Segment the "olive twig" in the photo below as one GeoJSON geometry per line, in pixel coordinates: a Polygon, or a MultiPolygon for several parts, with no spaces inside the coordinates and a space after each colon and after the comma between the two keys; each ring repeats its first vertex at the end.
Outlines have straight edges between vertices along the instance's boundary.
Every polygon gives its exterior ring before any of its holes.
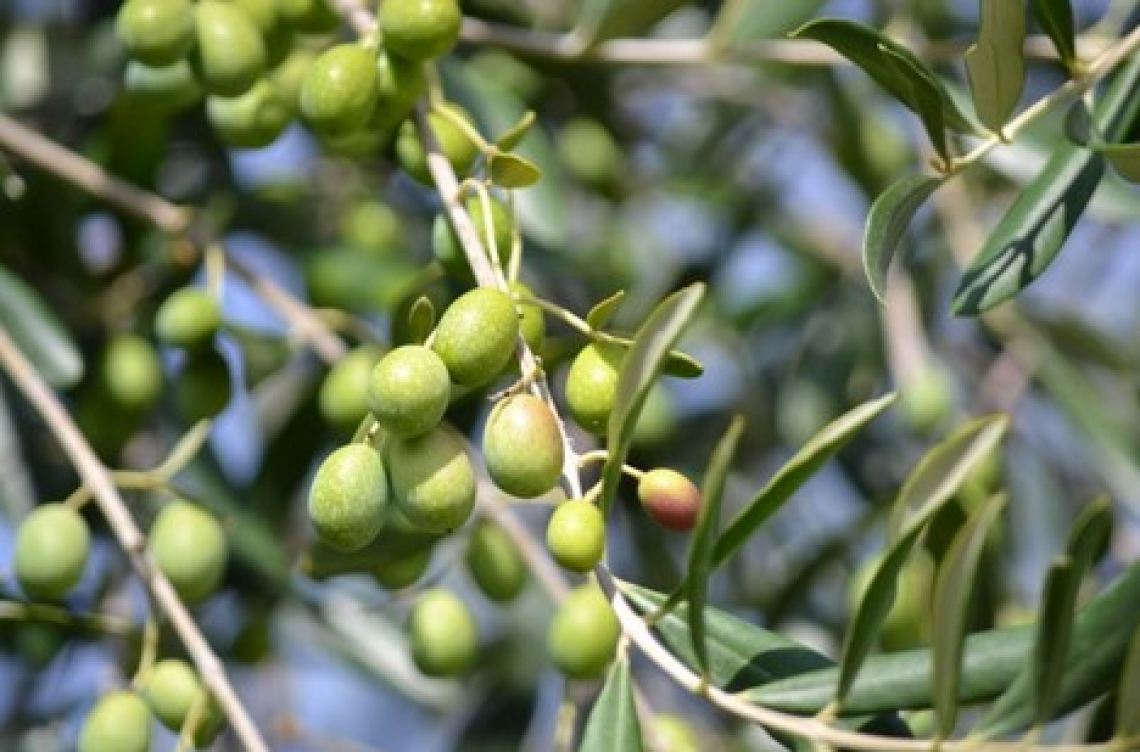
{"type": "Polygon", "coordinates": [[[47,603],[0,600],[0,621],[32,621],[63,626],[137,641],[140,636],[137,626],[130,621],[109,613],[74,613],[65,608],[47,603]]]}

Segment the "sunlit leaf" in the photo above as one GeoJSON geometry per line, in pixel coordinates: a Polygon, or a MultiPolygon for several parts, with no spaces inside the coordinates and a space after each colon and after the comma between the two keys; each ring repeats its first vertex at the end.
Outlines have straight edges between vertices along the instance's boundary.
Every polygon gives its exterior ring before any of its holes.
{"type": "Polygon", "coordinates": [[[542,176],[541,170],[534,163],[523,157],[510,153],[503,152],[494,154],[491,158],[489,166],[492,182],[496,185],[504,188],[513,189],[529,187],[539,182],[542,176]]]}
{"type": "Polygon", "coordinates": [[[893,403],[895,395],[889,394],[858,406],[827,425],[802,447],[791,459],[782,466],[766,485],[738,514],[718,538],[713,557],[714,566],[718,566],[740,549],[755,532],[829,459],[853,438],[861,429],[893,403]]]}
{"type": "Polygon", "coordinates": [[[982,0],[978,41],[966,53],[965,60],[969,82],[977,114],[982,123],[993,132],[1000,132],[1017,105],[1024,87],[1026,69],[1023,49],[1026,30],[1026,12],[1022,3],[1005,0],[982,0]]]}
{"type": "Polygon", "coordinates": [[[689,551],[686,572],[686,599],[689,605],[689,619],[694,651],[702,674],[708,674],[708,659],[705,635],[705,610],[709,578],[713,570],[713,556],[725,483],[736,448],[743,433],[744,421],[742,417],[736,416],[718,443],[710,459],[701,488],[701,507],[689,551]]]}
{"type": "Polygon", "coordinates": [[[68,388],[78,383],[85,371],[82,356],[66,328],[49,306],[41,299],[37,292],[4,268],[0,266],[0,325],[34,367],[42,379],[55,388],[68,388]]]}
{"type": "Polygon", "coordinates": [[[624,290],[618,290],[614,294],[594,305],[587,314],[585,320],[593,330],[602,330],[609,322],[617,311],[624,300],[626,294],[624,290]]]}
{"type": "Polygon", "coordinates": [[[578,749],[582,752],[613,752],[629,750],[636,752],[644,748],[634,698],[628,658],[623,654],[612,665],[602,691],[595,702],[588,718],[582,742],[578,749]]]}
{"type": "Polygon", "coordinates": [[[718,42],[748,44],[759,40],[779,38],[811,19],[825,3],[825,0],[798,0],[794,2],[772,2],[768,0],[742,0],[723,3],[710,33],[718,42]]]}
{"type": "Polygon", "coordinates": [[[932,682],[937,729],[940,738],[946,738],[953,732],[958,710],[958,698],[962,669],[962,656],[972,593],[976,582],[978,566],[988,534],[1005,504],[1004,495],[994,495],[970,516],[951,544],[940,565],[934,587],[932,628],[933,632],[933,669],[932,682]]]}
{"type": "Polygon", "coordinates": [[[1040,26],[1050,38],[1059,56],[1064,64],[1070,67],[1075,60],[1074,14],[1069,0],[1030,0],[1030,7],[1040,26]]]}
{"type": "Polygon", "coordinates": [[[942,183],[942,179],[921,175],[906,175],[896,181],[874,201],[870,210],[863,240],[863,261],[864,271],[874,295],[880,302],[884,301],[887,274],[896,249],[902,236],[917,210],[942,183]]]}

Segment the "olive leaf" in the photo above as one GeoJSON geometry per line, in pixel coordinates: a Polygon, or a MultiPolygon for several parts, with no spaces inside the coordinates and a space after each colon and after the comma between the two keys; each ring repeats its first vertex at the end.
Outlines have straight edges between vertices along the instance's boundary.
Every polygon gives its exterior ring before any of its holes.
{"type": "Polygon", "coordinates": [[[1071,69],[1076,61],[1075,47],[1074,14],[1069,0],[1030,0],[1030,9],[1042,28],[1049,37],[1063,63],[1071,69]]]}
{"type": "Polygon", "coordinates": [[[1026,30],[1026,12],[1022,3],[1005,0],[981,0],[979,39],[966,53],[965,59],[969,83],[978,117],[985,126],[995,133],[999,133],[1016,107],[1024,88],[1026,67],[1023,49],[1026,30]]]}
{"type": "Polygon", "coordinates": [[[527,110],[518,120],[497,139],[495,144],[497,148],[504,152],[509,152],[519,145],[523,139],[537,120],[537,116],[533,110],[527,110]]]}
{"type": "Polygon", "coordinates": [[[84,372],[84,363],[78,348],[70,336],[67,329],[51,309],[30,286],[4,268],[0,266],[0,325],[48,384],[57,388],[67,388],[79,382],[84,372]]]}
{"type": "Polygon", "coordinates": [[[863,240],[863,264],[866,277],[873,293],[880,302],[885,302],[886,278],[898,244],[913,216],[925,201],[942,183],[944,179],[921,175],[906,175],[896,181],[874,201],[870,210],[863,240]]]}
{"type": "Polygon", "coordinates": [[[500,152],[492,155],[489,161],[489,167],[491,179],[494,184],[503,188],[514,189],[528,187],[538,183],[542,175],[541,170],[530,160],[515,154],[504,152],[500,152]]]}
{"type": "Polygon", "coordinates": [[[579,752],[615,752],[619,750],[637,752],[643,749],[642,737],[634,699],[633,687],[628,657],[623,653],[615,661],[609,671],[605,684],[589,715],[579,752]]]}
{"type": "Polygon", "coordinates": [[[594,305],[587,314],[585,320],[592,330],[601,330],[607,325],[617,311],[624,300],[627,293],[623,290],[618,290],[614,294],[594,305]]]}

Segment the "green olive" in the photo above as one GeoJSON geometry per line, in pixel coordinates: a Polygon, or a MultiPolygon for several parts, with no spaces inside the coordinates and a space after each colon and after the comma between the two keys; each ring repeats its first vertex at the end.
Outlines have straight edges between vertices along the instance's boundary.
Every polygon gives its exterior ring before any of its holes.
{"type": "Polygon", "coordinates": [[[207,98],[207,114],[210,124],[223,142],[232,147],[247,149],[259,149],[270,145],[281,135],[293,119],[294,109],[280,95],[273,83],[266,79],[260,79],[246,92],[235,97],[211,96],[207,98]]]}
{"type": "Polygon", "coordinates": [[[621,632],[619,623],[608,601],[596,585],[587,583],[572,590],[558,607],[548,631],[547,646],[553,664],[569,678],[582,680],[600,677],[614,657],[621,632]]]}
{"type": "Polygon", "coordinates": [[[146,704],[137,694],[127,691],[115,691],[104,696],[97,702],[85,718],[79,737],[78,752],[149,752],[151,740],[151,714],[146,704]]]}
{"type": "Polygon", "coordinates": [[[322,383],[318,396],[318,405],[324,419],[341,430],[351,431],[355,429],[369,412],[368,395],[369,375],[382,354],[376,347],[362,346],[351,351],[332,366],[322,383]]]}
{"type": "Polygon", "coordinates": [[[301,113],[307,124],[319,133],[331,135],[344,134],[360,130],[367,122],[378,100],[378,79],[375,53],[355,43],[344,43],[332,47],[317,57],[304,75],[299,100],[301,113]]]}
{"type": "Polygon", "coordinates": [[[144,677],[140,690],[152,712],[165,727],[175,732],[180,732],[192,709],[201,702],[202,708],[193,738],[195,747],[201,748],[209,745],[221,729],[224,719],[220,706],[206,691],[196,671],[182,659],[165,659],[154,664],[144,677]]]}
{"type": "Polygon", "coordinates": [[[607,343],[590,343],[585,346],[574,359],[568,373],[565,388],[566,405],[571,415],[582,428],[596,435],[606,434],[609,417],[614,405],[619,370],[626,350],[618,345],[607,343]]]}
{"type": "Polygon", "coordinates": [[[517,547],[508,535],[497,525],[485,521],[474,527],[469,538],[465,554],[466,569],[481,591],[494,602],[505,602],[514,599],[526,584],[527,568],[517,547]]]}
{"type": "Polygon", "coordinates": [[[90,536],[86,522],[76,510],[62,504],[51,503],[38,506],[25,517],[16,531],[15,550],[15,573],[23,591],[32,598],[54,600],[62,598],[72,591],[78,583],[84,570],[90,547],[90,536]]]}
{"type": "Polygon", "coordinates": [[[295,47],[289,51],[288,55],[269,72],[267,77],[274,87],[276,91],[278,99],[289,108],[291,113],[295,116],[299,111],[299,100],[304,78],[309,68],[316,58],[315,52],[303,47],[295,47]]]}
{"type": "Polygon", "coordinates": [[[522,335],[530,350],[537,355],[541,353],[545,340],[545,315],[541,307],[534,303],[521,302],[534,296],[531,288],[518,281],[509,283],[509,289],[520,315],[520,328],[522,335]]]}
{"type": "Polygon", "coordinates": [[[267,38],[277,30],[280,21],[276,0],[230,0],[242,9],[253,23],[263,38],[267,38]]]}
{"type": "Polygon", "coordinates": [[[116,20],[116,32],[122,44],[132,58],[147,65],[157,67],[170,65],[186,56],[194,46],[195,38],[193,6],[189,0],[128,0],[120,7],[116,20]]]}
{"type": "Polygon", "coordinates": [[[169,580],[182,599],[190,603],[202,601],[213,593],[220,583],[224,574],[228,555],[228,547],[222,526],[214,516],[190,502],[176,500],[166,505],[158,515],[148,531],[148,548],[158,567],[169,580]]]}
{"type": "MultiPolygon", "coordinates": [[[[446,215],[442,213],[435,218],[432,228],[432,247],[435,257],[454,278],[462,282],[469,282],[474,280],[468,261],[458,237],[446,215]]],[[[505,270],[509,261],[513,241],[514,221],[511,209],[497,197],[490,196],[489,207],[492,224],[492,236],[500,267],[505,270]]],[[[466,208],[483,248],[490,254],[491,248],[487,239],[485,214],[482,203],[476,195],[467,199],[466,208]]]]}
{"type": "Polygon", "coordinates": [[[498,289],[479,288],[467,292],[454,301],[444,312],[438,322],[432,347],[442,358],[453,382],[462,386],[475,387],[487,384],[501,373],[512,357],[520,329],[519,315],[511,297],[498,289]]]}
{"type": "Polygon", "coordinates": [[[133,60],[128,63],[124,76],[124,87],[133,100],[161,113],[171,113],[196,104],[203,97],[203,90],[189,62],[185,60],[179,60],[167,66],[153,67],[133,60]]]}
{"type": "Polygon", "coordinates": [[[401,222],[396,212],[388,203],[372,200],[362,200],[354,203],[342,214],[340,224],[340,237],[342,242],[349,247],[367,254],[377,256],[389,256],[401,243],[401,222]]]}
{"type": "Polygon", "coordinates": [[[276,0],[277,11],[280,17],[298,31],[307,34],[324,34],[335,30],[340,24],[340,18],[330,6],[326,0],[276,0]]]}
{"type": "Polygon", "coordinates": [[[496,405],[488,418],[483,435],[482,449],[489,474],[495,485],[508,494],[522,498],[533,498],[548,492],[555,487],[562,473],[564,454],[562,438],[556,418],[547,404],[533,395],[522,393],[505,398],[496,405]]]}
{"type": "Polygon", "coordinates": [[[174,382],[175,401],[182,415],[190,422],[214,417],[223,411],[229,403],[233,389],[231,376],[225,358],[212,346],[189,351],[185,362],[174,382]]]}
{"type": "Polygon", "coordinates": [[[197,49],[194,58],[200,78],[207,92],[219,96],[236,96],[248,90],[265,72],[268,57],[265,43],[255,24],[240,6],[220,0],[201,0],[195,7],[197,49]]]}
{"type": "Polygon", "coordinates": [[[390,590],[395,590],[407,587],[418,581],[425,573],[431,561],[433,550],[430,545],[423,548],[401,556],[380,561],[373,565],[370,569],[370,573],[378,585],[390,590]]]}
{"type": "Polygon", "coordinates": [[[683,474],[668,468],[658,468],[645,473],[639,481],[638,494],[642,506],[652,519],[665,528],[681,531],[691,530],[696,523],[701,506],[702,498],[700,490],[683,474]]]}
{"type": "Polygon", "coordinates": [[[386,47],[398,54],[413,60],[428,60],[440,57],[450,51],[458,41],[462,16],[458,0],[384,0],[379,9],[379,21],[386,47]]]}
{"type": "Polygon", "coordinates": [[[461,675],[473,665],[478,655],[479,645],[478,628],[469,609],[457,596],[446,590],[434,589],[422,594],[410,613],[407,626],[410,640],[412,657],[417,667],[428,676],[446,677],[461,675]]]}
{"type": "Polygon", "coordinates": [[[117,407],[135,413],[141,413],[154,405],[161,395],[163,384],[163,374],[161,361],[153,345],[143,337],[130,334],[120,334],[111,339],[105,351],[101,368],[101,377],[110,397],[117,407]]]}
{"type": "Polygon", "coordinates": [[[558,155],[561,163],[572,176],[588,184],[603,185],[612,182],[619,173],[622,160],[622,154],[611,134],[598,122],[585,118],[579,118],[567,122],[559,132],[556,144],[558,155]]]}
{"type": "Polygon", "coordinates": [[[546,533],[547,546],[554,558],[562,567],[575,572],[585,573],[594,568],[601,560],[605,550],[606,538],[605,519],[600,509],[591,502],[580,499],[571,499],[560,504],[549,521],[546,533]]]}
{"type": "Polygon", "coordinates": [[[451,386],[447,366],[435,351],[419,345],[404,345],[391,351],[377,362],[368,379],[368,404],[378,423],[391,434],[403,437],[419,436],[433,430],[441,421],[447,409],[451,392],[451,386]]]}
{"type": "Polygon", "coordinates": [[[173,346],[190,348],[203,346],[210,341],[220,328],[222,319],[220,309],[216,300],[202,288],[192,287],[183,287],[171,294],[162,304],[156,313],[155,330],[158,337],[165,343],[173,346]]]}
{"type": "Polygon", "coordinates": [[[462,439],[451,427],[444,423],[427,434],[411,438],[391,437],[385,446],[385,463],[389,471],[397,507],[411,525],[426,532],[444,534],[454,531],[464,524],[473,510],[476,494],[475,474],[462,439]]]}
{"type": "MultiPolygon", "coordinates": [[[[462,129],[446,116],[434,110],[428,114],[428,124],[439,145],[441,153],[445,156],[460,179],[466,175],[479,155],[479,148],[462,129]]],[[[425,150],[413,122],[409,120],[400,127],[396,142],[396,153],[399,164],[412,177],[423,185],[432,185],[433,181],[427,165],[425,150]]],[[[470,118],[458,107],[450,103],[445,105],[455,116],[470,122],[470,118]]]]}
{"type": "Polygon", "coordinates": [[[353,443],[337,449],[322,462],[311,484],[308,503],[309,516],[320,539],[335,548],[349,552],[362,548],[375,539],[384,524],[389,505],[388,480],[381,456],[374,448],[365,444],[353,443]]]}

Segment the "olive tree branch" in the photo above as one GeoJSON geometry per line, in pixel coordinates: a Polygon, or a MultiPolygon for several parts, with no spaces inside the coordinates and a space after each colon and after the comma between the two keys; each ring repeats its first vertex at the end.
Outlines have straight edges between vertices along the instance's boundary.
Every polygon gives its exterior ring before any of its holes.
{"type": "Polygon", "coordinates": [[[205,684],[216,698],[245,749],[251,752],[268,752],[269,748],[227,678],[223,663],[214,653],[172,585],[157,567],[145,547],[145,539],[116,487],[110,471],[99,459],[59,400],[16,346],[4,328],[0,328],[0,365],[48,425],[83,481],[90,489],[105,519],[136,572],[169,621],[198,670],[205,684]]]}

